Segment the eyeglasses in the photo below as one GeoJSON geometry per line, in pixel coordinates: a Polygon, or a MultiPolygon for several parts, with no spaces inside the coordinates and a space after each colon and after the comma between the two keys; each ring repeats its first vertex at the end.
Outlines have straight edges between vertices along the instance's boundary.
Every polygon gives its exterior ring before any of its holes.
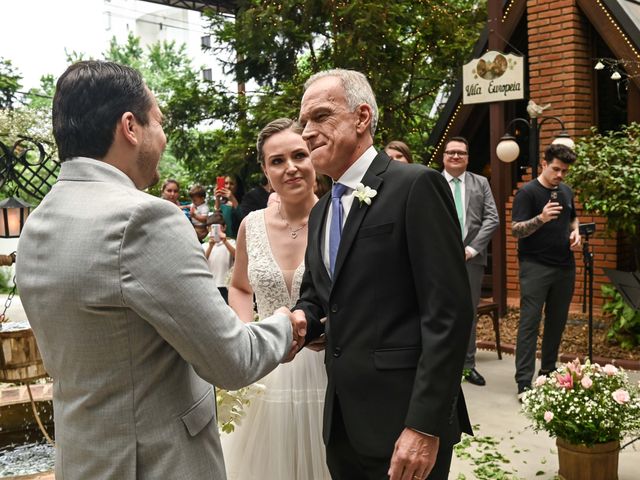
{"type": "Polygon", "coordinates": [[[468,156],[468,153],[467,152],[459,151],[444,151],[445,155],[452,157],[458,156],[459,157],[464,157],[468,156]]]}

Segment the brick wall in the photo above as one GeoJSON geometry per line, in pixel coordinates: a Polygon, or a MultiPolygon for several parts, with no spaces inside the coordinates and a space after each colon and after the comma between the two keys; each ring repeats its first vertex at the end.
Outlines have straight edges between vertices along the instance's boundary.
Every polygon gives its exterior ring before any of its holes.
{"type": "MultiPolygon", "coordinates": [[[[527,0],[527,11],[529,47],[529,58],[530,98],[539,105],[552,104],[545,114],[561,117],[572,139],[585,135],[590,127],[595,124],[594,107],[594,82],[590,36],[590,26],[577,7],[575,0],[527,0]]],[[[602,269],[606,267],[617,268],[626,249],[620,248],[618,240],[605,235],[606,220],[602,217],[584,214],[581,204],[576,203],[578,216],[583,223],[592,222],[597,223],[597,234],[590,242],[594,256],[594,310],[598,313],[603,302],[600,286],[604,283],[610,283],[602,269]]],[[[510,234],[512,195],[506,205],[505,217],[507,228],[507,297],[510,304],[519,304],[517,241],[510,234]]],[[[572,311],[581,310],[583,299],[583,255],[581,249],[575,253],[577,269],[572,311]]],[[[559,123],[549,120],[543,126],[540,133],[540,156],[559,131],[559,123]]],[[[531,179],[530,174],[525,180],[531,179]]]]}
{"type": "MultiPolygon", "coordinates": [[[[590,39],[590,26],[577,7],[575,0],[527,0],[527,11],[529,47],[529,74],[530,92],[529,97],[539,105],[552,104],[545,113],[562,118],[570,135],[574,138],[588,133],[588,129],[595,123],[594,114],[592,55],[590,39]]],[[[540,144],[542,152],[559,131],[559,123],[549,120],[542,128],[540,134],[540,144]]]]}

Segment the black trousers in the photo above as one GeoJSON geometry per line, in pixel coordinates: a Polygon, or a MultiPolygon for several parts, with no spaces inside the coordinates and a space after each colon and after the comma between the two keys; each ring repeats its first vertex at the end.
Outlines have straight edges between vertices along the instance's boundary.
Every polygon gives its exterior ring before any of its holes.
{"type": "MultiPolygon", "coordinates": [[[[333,480],[388,480],[388,472],[390,465],[390,457],[379,458],[359,454],[352,446],[345,429],[341,409],[336,396],[333,414],[333,420],[330,439],[326,448],[327,464],[333,480]]],[[[437,456],[435,465],[427,480],[448,480],[453,448],[453,445],[445,445],[441,444],[437,456]]]]}
{"type": "Polygon", "coordinates": [[[534,375],[538,333],[544,307],[544,327],[541,351],[541,370],[548,371],[555,369],[560,345],[567,319],[575,282],[575,268],[554,267],[527,260],[521,260],[519,273],[521,294],[520,299],[520,318],[517,336],[516,353],[515,357],[516,369],[515,379],[518,385],[530,385],[534,375]]]}

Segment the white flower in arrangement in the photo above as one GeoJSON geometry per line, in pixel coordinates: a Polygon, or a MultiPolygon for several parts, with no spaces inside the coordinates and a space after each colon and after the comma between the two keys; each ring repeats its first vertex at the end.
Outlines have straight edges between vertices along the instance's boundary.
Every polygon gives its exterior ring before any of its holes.
{"type": "Polygon", "coordinates": [[[265,386],[258,383],[253,384],[235,391],[230,391],[218,388],[216,390],[217,416],[218,425],[220,430],[225,433],[230,433],[234,431],[236,426],[240,425],[245,413],[244,409],[249,405],[252,399],[261,394],[266,390],[265,386]]]}
{"type": "Polygon", "coordinates": [[[377,190],[371,188],[361,183],[358,183],[354,192],[354,196],[360,201],[360,206],[364,203],[371,206],[372,199],[378,194],[377,190]]]}

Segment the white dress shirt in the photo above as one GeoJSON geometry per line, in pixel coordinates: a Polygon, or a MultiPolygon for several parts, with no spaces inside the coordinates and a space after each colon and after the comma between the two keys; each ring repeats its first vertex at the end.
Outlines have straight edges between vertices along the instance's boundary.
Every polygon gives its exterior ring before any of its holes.
{"type": "MultiPolygon", "coordinates": [[[[377,154],[376,149],[371,145],[343,174],[336,182],[348,187],[341,198],[343,210],[342,228],[344,226],[354,199],[353,193],[358,183],[361,183],[362,179],[374,160],[377,154]]],[[[326,268],[329,272],[329,240],[331,219],[333,214],[331,206],[329,207],[325,224],[323,240],[323,260],[326,268]]]]}

